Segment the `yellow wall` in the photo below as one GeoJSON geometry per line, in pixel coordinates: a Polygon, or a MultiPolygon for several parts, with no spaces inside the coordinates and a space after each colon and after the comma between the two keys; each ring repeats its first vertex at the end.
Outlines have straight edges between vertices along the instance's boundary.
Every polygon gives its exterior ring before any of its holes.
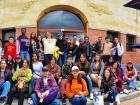
{"type": "Polygon", "coordinates": [[[129,33],[140,36],[140,15],[136,20],[136,10],[134,9],[124,7],[122,6],[128,2],[128,0],[0,0],[0,28],[15,27],[24,27],[22,26],[31,27],[36,27],[37,25],[37,21],[42,11],[51,6],[58,5],[69,5],[74,7],[78,9],[87,17],[88,23],[89,28],[95,29],[110,30],[120,31],[122,33],[129,33]]]}

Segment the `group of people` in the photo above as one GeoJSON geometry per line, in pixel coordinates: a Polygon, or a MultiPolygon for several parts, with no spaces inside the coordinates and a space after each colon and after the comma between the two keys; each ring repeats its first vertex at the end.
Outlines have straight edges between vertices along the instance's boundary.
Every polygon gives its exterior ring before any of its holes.
{"type": "Polygon", "coordinates": [[[18,95],[18,105],[23,105],[24,103],[25,94],[28,93],[29,95],[28,103],[35,105],[60,105],[60,99],[57,97],[60,92],[60,97],[62,101],[62,104],[66,104],[66,99],[67,97],[72,105],[87,105],[87,97],[89,96],[92,101],[95,95],[94,92],[95,92],[93,88],[95,86],[99,88],[102,95],[103,95],[104,101],[108,101],[113,104],[113,103],[117,102],[116,98],[118,93],[122,93],[124,89],[122,85],[124,81],[127,81],[129,91],[131,92],[137,90],[137,85],[136,81],[137,75],[137,71],[134,66],[132,61],[128,61],[125,70],[122,70],[121,65],[121,61],[124,50],[122,44],[120,43],[118,38],[114,38],[114,42],[110,42],[109,37],[105,37],[105,41],[104,44],[100,36],[92,45],[86,35],[83,39],[77,40],[74,36],[74,38],[67,39],[63,34],[59,34],[57,39],[53,38],[53,35],[49,32],[46,33],[46,37],[42,38],[41,35],[37,36],[35,32],[31,34],[30,39],[26,34],[26,28],[21,28],[21,35],[17,39],[15,44],[14,41],[14,37],[9,37],[9,43],[2,48],[2,41],[0,41],[0,56],[1,60],[0,65],[0,87],[1,91],[0,100],[0,104],[3,105],[6,103],[6,105],[12,105],[12,103],[14,96],[18,95]]]}

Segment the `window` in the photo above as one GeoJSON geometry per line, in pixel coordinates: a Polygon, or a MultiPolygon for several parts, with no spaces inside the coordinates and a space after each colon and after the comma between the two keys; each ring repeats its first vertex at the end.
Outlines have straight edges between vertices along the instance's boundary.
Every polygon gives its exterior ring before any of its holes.
{"type": "Polygon", "coordinates": [[[134,49],[130,47],[130,45],[135,44],[135,36],[131,35],[127,35],[126,38],[126,51],[130,51],[130,52],[134,51],[134,49]]]}
{"type": "Polygon", "coordinates": [[[117,37],[119,37],[119,32],[111,31],[107,31],[107,36],[111,39],[109,40],[113,43],[114,42],[114,38],[117,37]]]}
{"type": "Polygon", "coordinates": [[[3,46],[7,43],[10,36],[13,36],[15,40],[16,35],[15,37],[15,29],[4,29],[6,30],[2,30],[2,36],[3,46]]]}

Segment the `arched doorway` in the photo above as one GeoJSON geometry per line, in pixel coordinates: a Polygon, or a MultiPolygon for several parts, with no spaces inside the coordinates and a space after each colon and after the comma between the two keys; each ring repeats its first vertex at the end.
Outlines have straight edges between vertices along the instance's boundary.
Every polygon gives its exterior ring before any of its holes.
{"type": "Polygon", "coordinates": [[[65,37],[70,37],[77,36],[77,38],[80,38],[85,36],[83,35],[87,35],[88,26],[88,22],[87,19],[83,13],[77,9],[71,6],[63,5],[54,5],[56,6],[52,6],[44,10],[40,15],[37,21],[37,25],[38,33],[44,36],[46,33],[48,31],[53,33],[54,37],[57,37],[58,33],[63,32],[65,35],[65,37]]]}

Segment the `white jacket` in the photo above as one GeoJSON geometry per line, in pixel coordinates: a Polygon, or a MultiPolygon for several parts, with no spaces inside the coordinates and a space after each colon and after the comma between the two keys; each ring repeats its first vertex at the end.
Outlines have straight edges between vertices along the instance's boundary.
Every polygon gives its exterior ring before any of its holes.
{"type": "Polygon", "coordinates": [[[117,46],[118,47],[114,47],[111,49],[112,55],[116,55],[115,54],[118,49],[118,56],[122,56],[124,52],[124,49],[122,44],[118,43],[117,46]]]}

